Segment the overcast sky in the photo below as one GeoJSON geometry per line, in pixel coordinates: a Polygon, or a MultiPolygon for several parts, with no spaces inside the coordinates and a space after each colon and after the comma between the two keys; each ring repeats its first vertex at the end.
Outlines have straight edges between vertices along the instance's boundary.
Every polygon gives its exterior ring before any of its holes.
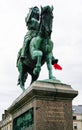
{"type": "MultiPolygon", "coordinates": [[[[54,70],[53,68],[53,73],[56,78],[60,80],[63,83],[71,85],[74,90],[78,90],[79,91],[79,95],[73,100],[73,104],[82,104],[82,53],[82,0],[1,0],[0,3],[0,118],[1,120],[1,116],[5,109],[7,109],[11,104],[22,92],[22,91],[19,86],[17,86],[18,71],[16,67],[16,64],[17,54],[20,48],[21,48],[23,44],[24,35],[25,35],[27,30],[26,27],[25,22],[25,18],[27,14],[30,7],[37,6],[40,8],[41,5],[44,6],[49,4],[54,6],[54,15],[53,24],[52,41],[54,42],[54,46],[53,53],[55,57],[59,59],[59,64],[63,67],[63,71],[54,70]]],[[[41,73],[39,79],[43,80],[48,78],[48,74],[47,70],[46,65],[43,65],[41,73]]],[[[27,89],[30,83],[30,75],[25,85],[27,89]]]]}

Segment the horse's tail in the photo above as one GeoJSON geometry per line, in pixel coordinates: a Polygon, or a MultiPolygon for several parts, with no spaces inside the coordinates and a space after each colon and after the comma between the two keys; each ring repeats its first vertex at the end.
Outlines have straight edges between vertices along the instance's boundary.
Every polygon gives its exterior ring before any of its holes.
{"type": "Polygon", "coordinates": [[[18,67],[18,62],[21,56],[21,54],[22,48],[20,48],[20,49],[17,56],[16,67],[18,67]]]}

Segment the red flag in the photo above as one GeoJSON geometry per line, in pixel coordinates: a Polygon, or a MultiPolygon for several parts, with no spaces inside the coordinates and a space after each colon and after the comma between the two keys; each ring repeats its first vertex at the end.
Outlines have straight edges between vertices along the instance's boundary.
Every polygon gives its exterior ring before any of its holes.
{"type": "Polygon", "coordinates": [[[62,70],[62,68],[59,64],[55,64],[53,65],[55,69],[62,70]]]}

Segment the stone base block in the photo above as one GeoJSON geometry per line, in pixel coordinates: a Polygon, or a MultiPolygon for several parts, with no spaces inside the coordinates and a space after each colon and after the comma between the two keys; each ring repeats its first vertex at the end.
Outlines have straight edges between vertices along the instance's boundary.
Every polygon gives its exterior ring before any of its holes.
{"type": "Polygon", "coordinates": [[[29,88],[17,98],[9,108],[8,111],[12,114],[13,118],[13,130],[15,130],[18,128],[20,128],[20,130],[73,130],[73,126],[72,111],[72,99],[77,96],[78,92],[72,89],[70,85],[63,84],[61,83],[57,83],[53,81],[48,80],[46,81],[37,81],[32,84],[29,88]],[[17,123],[18,121],[18,125],[17,123]]]}

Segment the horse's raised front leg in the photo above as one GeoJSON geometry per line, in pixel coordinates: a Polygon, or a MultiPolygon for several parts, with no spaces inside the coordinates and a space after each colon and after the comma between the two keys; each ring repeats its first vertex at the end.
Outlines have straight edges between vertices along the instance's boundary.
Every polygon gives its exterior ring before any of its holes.
{"type": "Polygon", "coordinates": [[[30,45],[30,53],[33,60],[36,60],[36,65],[33,71],[34,76],[35,75],[39,75],[41,68],[41,61],[43,53],[42,52],[40,49],[41,44],[42,40],[39,36],[38,37],[34,37],[31,42],[30,45]]]}
{"type": "Polygon", "coordinates": [[[35,75],[39,75],[41,68],[41,64],[42,54],[43,56],[42,51],[38,50],[35,50],[32,54],[33,56],[31,57],[37,61],[36,64],[36,66],[33,71],[34,76],[35,75]]]}
{"type": "Polygon", "coordinates": [[[56,77],[54,75],[53,77],[52,70],[52,63],[51,65],[52,59],[52,54],[48,54],[46,58],[47,66],[49,73],[49,79],[54,79],[55,81],[56,77]]]}

